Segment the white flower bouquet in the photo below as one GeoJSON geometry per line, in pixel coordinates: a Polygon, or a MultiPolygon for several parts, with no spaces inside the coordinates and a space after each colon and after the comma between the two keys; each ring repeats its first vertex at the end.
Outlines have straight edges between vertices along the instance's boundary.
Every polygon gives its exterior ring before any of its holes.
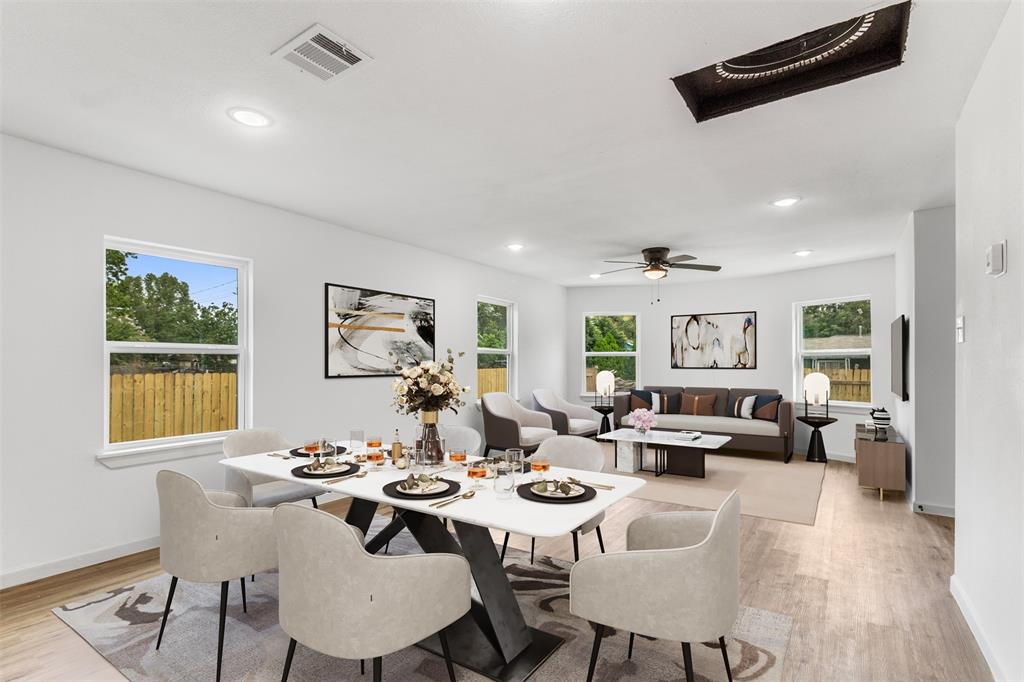
{"type": "MultiPolygon", "coordinates": [[[[457,381],[454,374],[454,357],[452,349],[448,349],[446,361],[423,361],[419,365],[407,368],[396,365],[399,376],[393,383],[394,398],[393,403],[397,413],[411,415],[422,412],[437,412],[450,409],[457,413],[456,408],[466,406],[461,396],[471,390],[468,386],[461,386],[457,381]]],[[[458,353],[461,358],[465,353],[458,353]]]]}

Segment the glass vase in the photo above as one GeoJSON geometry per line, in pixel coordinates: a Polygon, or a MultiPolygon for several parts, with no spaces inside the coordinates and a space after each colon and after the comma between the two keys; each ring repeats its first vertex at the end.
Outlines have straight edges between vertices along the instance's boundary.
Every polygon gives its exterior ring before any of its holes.
{"type": "Polygon", "coordinates": [[[438,411],[422,411],[419,416],[422,425],[421,434],[423,457],[423,461],[426,466],[434,466],[441,465],[444,461],[444,446],[437,428],[438,411]]]}

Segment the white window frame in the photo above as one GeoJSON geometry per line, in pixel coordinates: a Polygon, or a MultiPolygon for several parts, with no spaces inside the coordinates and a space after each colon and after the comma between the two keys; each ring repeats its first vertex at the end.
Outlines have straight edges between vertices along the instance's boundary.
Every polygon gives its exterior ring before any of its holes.
{"type": "MultiPolygon", "coordinates": [[[[505,307],[507,311],[507,323],[506,334],[508,349],[502,349],[476,347],[477,358],[475,369],[479,370],[478,359],[479,354],[488,354],[505,355],[507,359],[508,392],[514,399],[518,400],[518,306],[514,301],[481,295],[477,297],[476,304],[485,303],[505,307]]],[[[477,321],[476,331],[478,340],[478,306],[474,311],[477,321]]]]}
{"type": "Polygon", "coordinates": [[[102,390],[103,418],[103,449],[97,458],[108,466],[114,467],[200,455],[218,451],[225,436],[234,430],[110,443],[110,356],[118,353],[237,354],[237,429],[250,428],[252,423],[252,303],[250,293],[252,289],[252,259],[244,258],[109,236],[103,240],[103,255],[109,249],[233,268],[238,272],[237,289],[238,339],[236,344],[206,344],[108,341],[106,337],[106,292],[105,269],[100,272],[103,293],[102,304],[103,385],[102,390]]]}
{"type": "MultiPolygon", "coordinates": [[[[839,357],[852,355],[865,356],[871,361],[872,375],[871,395],[874,399],[874,358],[872,353],[874,342],[874,324],[872,324],[871,345],[867,348],[814,350],[808,351],[803,350],[803,311],[805,307],[824,304],[866,300],[871,304],[873,298],[867,294],[794,302],[794,310],[793,346],[794,352],[794,398],[797,403],[803,403],[803,363],[805,358],[820,358],[839,357]]],[[[829,405],[864,410],[872,406],[872,402],[837,401],[829,399],[829,405]]]]}
{"type": "Polygon", "coordinates": [[[597,393],[587,391],[586,380],[587,361],[589,357],[634,357],[636,371],[635,388],[641,388],[641,360],[640,355],[641,333],[641,317],[639,313],[630,311],[616,312],[595,311],[593,312],[583,312],[581,319],[581,339],[580,343],[581,361],[580,393],[581,397],[593,397],[597,393]],[[586,347],[586,318],[595,316],[611,317],[634,316],[636,328],[635,351],[631,352],[587,352],[586,347]]]}

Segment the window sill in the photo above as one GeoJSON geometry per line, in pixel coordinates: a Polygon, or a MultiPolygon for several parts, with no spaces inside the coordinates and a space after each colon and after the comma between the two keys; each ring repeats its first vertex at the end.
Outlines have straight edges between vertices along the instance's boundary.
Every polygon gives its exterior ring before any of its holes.
{"type": "MultiPolygon", "coordinates": [[[[873,406],[866,403],[858,403],[834,401],[829,401],[829,411],[847,414],[868,415],[873,406]]],[[[804,405],[802,400],[794,402],[794,411],[796,415],[803,415],[804,411],[804,405]]],[[[812,410],[819,412],[824,412],[824,404],[817,406],[812,406],[812,410]]]]}
{"type": "Polygon", "coordinates": [[[222,442],[227,434],[222,433],[217,435],[191,440],[177,440],[166,442],[143,444],[135,444],[123,447],[111,446],[97,455],[96,459],[106,467],[114,469],[222,453],[222,442]]]}

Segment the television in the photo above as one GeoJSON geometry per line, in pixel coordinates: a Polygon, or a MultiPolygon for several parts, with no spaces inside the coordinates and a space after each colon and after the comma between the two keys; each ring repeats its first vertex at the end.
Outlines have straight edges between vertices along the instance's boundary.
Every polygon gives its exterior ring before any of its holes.
{"type": "Polygon", "coordinates": [[[903,314],[891,323],[890,337],[891,345],[891,391],[903,401],[909,400],[908,388],[906,378],[906,370],[908,354],[909,324],[907,319],[903,314]]]}

